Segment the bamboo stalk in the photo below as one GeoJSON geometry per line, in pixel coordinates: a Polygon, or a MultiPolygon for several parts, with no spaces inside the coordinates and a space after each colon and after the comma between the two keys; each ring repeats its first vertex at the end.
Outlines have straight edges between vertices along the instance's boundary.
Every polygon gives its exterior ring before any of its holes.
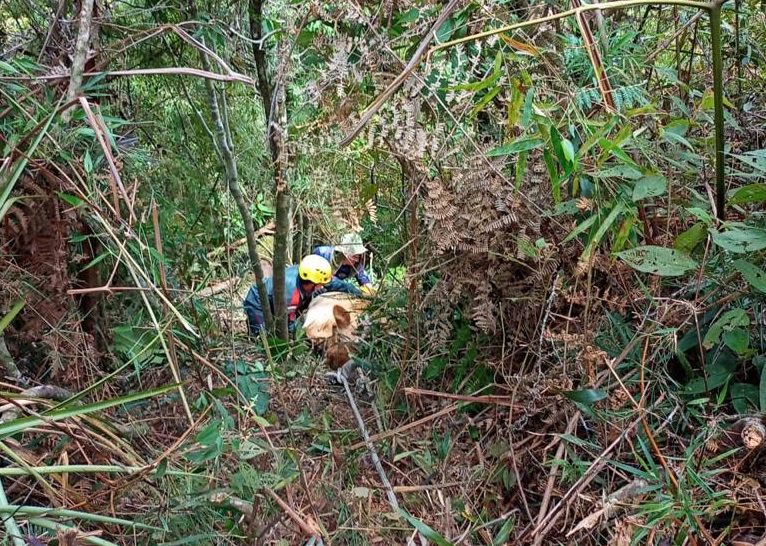
{"type": "Polygon", "coordinates": [[[721,39],[721,10],[723,2],[717,1],[710,11],[710,20],[713,64],[714,94],[715,153],[716,197],[716,212],[719,220],[725,220],[725,161],[724,150],[725,144],[723,102],[724,97],[722,52],[721,39]]]}
{"type": "MultiPolygon", "coordinates": [[[[5,528],[13,546],[25,546],[25,541],[21,532],[13,516],[14,512],[11,512],[8,517],[3,518],[5,528]]],[[[9,506],[1,480],[0,481],[0,510],[7,509],[9,506]]]]}

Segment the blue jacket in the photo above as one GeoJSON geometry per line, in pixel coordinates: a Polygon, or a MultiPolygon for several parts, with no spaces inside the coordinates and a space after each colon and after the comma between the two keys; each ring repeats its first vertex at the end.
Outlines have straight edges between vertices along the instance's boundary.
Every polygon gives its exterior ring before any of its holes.
{"type": "MultiPolygon", "coordinates": [[[[340,292],[347,293],[357,296],[361,296],[361,291],[349,283],[334,278],[327,284],[311,293],[307,293],[302,290],[299,281],[298,265],[294,265],[287,268],[285,272],[285,298],[288,314],[288,323],[290,331],[294,329],[297,316],[306,309],[314,296],[327,292],[340,292]]],[[[263,309],[256,284],[253,284],[249,290],[243,303],[244,309],[248,317],[252,329],[263,324],[263,309]]],[[[268,296],[270,310],[274,313],[274,304],[273,297],[274,293],[273,278],[269,277],[263,280],[268,296]]]]}
{"type": "MultiPolygon", "coordinates": [[[[363,264],[359,263],[356,267],[346,264],[341,265],[333,275],[340,280],[344,280],[350,277],[355,276],[360,286],[371,283],[371,282],[364,268],[363,264]]],[[[333,256],[335,252],[335,247],[331,246],[319,246],[314,248],[313,254],[319,255],[333,264],[333,256]]]]}

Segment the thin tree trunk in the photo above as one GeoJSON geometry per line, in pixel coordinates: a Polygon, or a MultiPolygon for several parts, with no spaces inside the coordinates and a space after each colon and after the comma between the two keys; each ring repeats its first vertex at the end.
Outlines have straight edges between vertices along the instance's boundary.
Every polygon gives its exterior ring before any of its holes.
{"type": "MultiPolygon", "coordinates": [[[[75,99],[80,91],[83,78],[83,73],[89,48],[94,0],[82,0],[81,9],[79,16],[78,34],[76,40],[69,85],[67,93],[66,102],[69,103],[75,99]]],[[[71,108],[66,110],[62,114],[62,118],[67,122],[71,117],[71,108]]]]}
{"type": "Polygon", "coordinates": [[[304,216],[300,210],[301,209],[296,209],[295,214],[293,240],[293,262],[298,263],[303,256],[304,238],[304,216]]]}
{"type": "MultiPolygon", "coordinates": [[[[273,326],[273,319],[264,282],[264,276],[259,255],[253,222],[250,210],[245,201],[239,185],[237,167],[232,144],[226,130],[228,123],[224,121],[225,111],[221,111],[213,82],[206,78],[205,83],[208,94],[212,117],[215,127],[216,140],[215,144],[221,155],[228,188],[243,220],[249,257],[254,274],[263,312],[266,328],[270,330],[273,326]]],[[[203,53],[202,60],[205,70],[210,70],[210,64],[207,58],[203,53]]]]}
{"type": "MultiPolygon", "coordinates": [[[[266,123],[266,128],[275,182],[275,226],[273,263],[274,307],[276,334],[283,339],[288,339],[287,308],[285,290],[285,274],[289,226],[289,198],[286,171],[287,161],[284,136],[286,131],[286,107],[284,83],[278,84],[275,90],[268,77],[265,47],[263,40],[262,25],[264,0],[249,0],[249,19],[251,35],[253,40],[253,55],[256,67],[257,83],[261,97],[266,123]],[[280,115],[280,125],[276,121],[276,114],[280,115]]],[[[283,66],[287,67],[287,58],[281,59],[283,66]]]]}
{"type": "Polygon", "coordinates": [[[285,88],[284,84],[278,86],[276,107],[280,114],[281,122],[279,128],[272,125],[269,129],[269,139],[274,140],[277,151],[277,156],[273,158],[274,168],[276,206],[275,210],[274,261],[274,282],[275,316],[276,334],[283,339],[288,339],[288,324],[285,288],[285,271],[287,263],[288,242],[290,226],[290,208],[287,177],[287,153],[285,149],[286,119],[286,111],[285,88]],[[283,296],[278,300],[277,286],[280,290],[283,296]],[[279,271],[280,277],[276,276],[279,271]]]}
{"type": "Polygon", "coordinates": [[[313,249],[313,227],[308,216],[304,215],[303,218],[303,251],[302,256],[304,256],[312,253],[313,249]]]}

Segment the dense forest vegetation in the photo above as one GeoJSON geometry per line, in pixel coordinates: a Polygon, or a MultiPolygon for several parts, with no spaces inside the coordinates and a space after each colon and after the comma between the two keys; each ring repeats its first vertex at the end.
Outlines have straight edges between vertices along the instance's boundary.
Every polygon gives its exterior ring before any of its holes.
{"type": "Polygon", "coordinates": [[[610,2],[495,0],[165,0],[0,0],[0,545],[485,545],[765,545],[766,524],[766,10],[762,0],[615,0],[610,2]],[[330,346],[317,342],[285,303],[286,267],[351,232],[362,237],[371,286],[351,312],[354,334],[341,338],[338,314],[331,335],[358,370],[350,380],[325,375],[330,346]],[[252,285],[263,302],[272,286],[274,306],[264,305],[265,330],[250,336],[242,302],[252,285]]]}

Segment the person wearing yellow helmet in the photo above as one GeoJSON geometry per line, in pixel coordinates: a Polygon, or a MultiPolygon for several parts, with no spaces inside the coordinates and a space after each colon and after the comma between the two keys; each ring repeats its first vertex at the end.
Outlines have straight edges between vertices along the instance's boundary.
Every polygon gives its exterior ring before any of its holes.
{"type": "MultiPolygon", "coordinates": [[[[308,308],[309,303],[314,296],[325,291],[348,293],[357,296],[361,295],[360,291],[349,283],[333,278],[332,267],[328,261],[320,256],[312,254],[304,257],[299,264],[288,267],[285,272],[285,296],[288,313],[288,325],[290,332],[294,331],[296,318],[308,308]]],[[[243,303],[244,310],[247,316],[248,328],[251,335],[257,335],[265,326],[262,305],[256,284],[252,284],[243,303]]],[[[263,280],[268,295],[270,310],[274,313],[274,303],[273,299],[274,289],[272,276],[263,280]]]]}

